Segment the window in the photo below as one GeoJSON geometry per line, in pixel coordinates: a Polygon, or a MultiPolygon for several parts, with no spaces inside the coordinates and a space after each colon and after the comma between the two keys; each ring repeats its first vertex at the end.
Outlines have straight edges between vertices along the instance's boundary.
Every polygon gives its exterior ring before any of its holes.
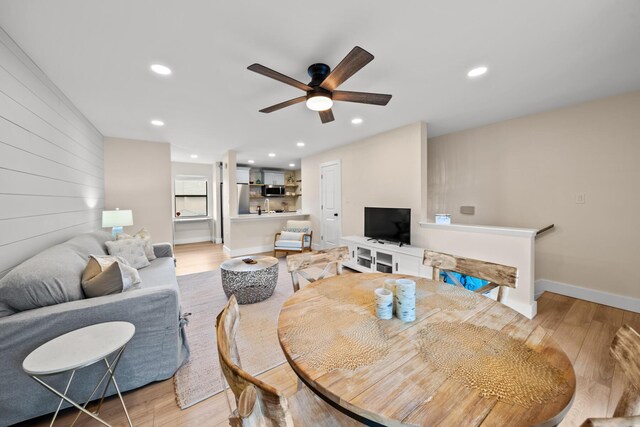
{"type": "Polygon", "coordinates": [[[175,217],[191,217],[208,216],[208,196],[207,181],[201,177],[183,177],[175,180],[175,217]]]}

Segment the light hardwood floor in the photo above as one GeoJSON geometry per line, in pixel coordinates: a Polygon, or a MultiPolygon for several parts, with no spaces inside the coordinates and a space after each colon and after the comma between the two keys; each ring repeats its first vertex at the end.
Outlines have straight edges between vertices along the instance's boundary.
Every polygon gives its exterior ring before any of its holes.
{"type": "MultiPolygon", "coordinates": [[[[561,426],[579,426],[586,418],[611,416],[623,389],[624,379],[608,352],[609,346],[618,328],[625,322],[640,332],[640,314],[630,312],[564,296],[547,292],[538,299],[538,314],[533,321],[554,332],[554,337],[573,362],[577,380],[576,396],[571,409],[561,426]]],[[[185,410],[180,410],[175,402],[173,383],[171,378],[124,394],[124,398],[135,426],[227,426],[228,407],[223,394],[219,394],[185,410]]],[[[222,250],[222,246],[209,243],[176,246],[177,274],[181,275],[216,269],[227,257],[222,250]]],[[[295,394],[297,377],[286,363],[259,376],[264,381],[280,389],[287,395],[295,394]]],[[[115,425],[127,425],[117,398],[110,397],[105,403],[100,415],[115,425]]],[[[75,411],[66,409],[59,418],[55,425],[69,425],[75,416],[75,411]]],[[[22,424],[43,426],[48,425],[50,417],[46,416],[22,424]]],[[[83,415],[76,425],[95,426],[100,424],[83,415]]]]}

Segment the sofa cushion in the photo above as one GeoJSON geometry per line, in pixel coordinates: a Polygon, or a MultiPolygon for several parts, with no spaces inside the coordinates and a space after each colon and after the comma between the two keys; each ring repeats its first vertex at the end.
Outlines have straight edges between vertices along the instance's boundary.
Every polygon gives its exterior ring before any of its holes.
{"type": "Polygon", "coordinates": [[[65,242],[47,249],[28,259],[13,269],[0,280],[0,308],[0,317],[11,315],[11,311],[16,312],[77,300],[84,299],[84,294],[81,287],[81,277],[88,260],[89,253],[106,254],[104,242],[112,237],[104,231],[98,231],[77,236],[65,242]]]}
{"type": "Polygon", "coordinates": [[[175,268],[174,263],[174,259],[169,257],[159,257],[152,261],[151,261],[149,266],[138,271],[141,279],[143,289],[160,286],[165,286],[169,285],[174,288],[178,288],[175,268]]]}

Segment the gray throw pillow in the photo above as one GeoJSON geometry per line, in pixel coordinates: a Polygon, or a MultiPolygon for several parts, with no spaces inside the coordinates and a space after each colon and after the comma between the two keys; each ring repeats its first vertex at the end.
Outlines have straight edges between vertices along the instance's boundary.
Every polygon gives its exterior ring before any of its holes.
{"type": "Polygon", "coordinates": [[[12,310],[18,312],[83,299],[84,295],[81,286],[81,276],[86,264],[88,254],[81,254],[72,246],[64,243],[50,248],[25,261],[5,275],[0,281],[0,303],[8,306],[12,310]]]}
{"type": "Polygon", "coordinates": [[[144,251],[144,241],[140,239],[123,239],[121,240],[111,241],[105,242],[109,254],[113,256],[118,256],[124,258],[128,264],[136,269],[139,269],[151,265],[144,251]]]}
{"type": "Polygon", "coordinates": [[[4,317],[9,316],[16,313],[16,311],[6,304],[2,302],[0,302],[0,318],[4,317]]]}

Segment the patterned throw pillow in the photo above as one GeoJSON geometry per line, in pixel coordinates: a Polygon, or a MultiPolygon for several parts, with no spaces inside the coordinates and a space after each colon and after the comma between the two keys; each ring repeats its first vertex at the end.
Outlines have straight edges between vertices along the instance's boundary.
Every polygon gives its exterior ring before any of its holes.
{"type": "Polygon", "coordinates": [[[146,256],[144,249],[145,242],[141,239],[133,238],[131,239],[124,239],[113,241],[109,241],[105,242],[109,254],[113,256],[119,256],[125,259],[128,263],[128,264],[136,269],[139,269],[150,265],[150,263],[146,256]]]}
{"type": "Polygon", "coordinates": [[[139,232],[132,236],[125,233],[121,233],[117,235],[117,240],[137,238],[135,239],[140,239],[145,242],[144,248],[145,254],[148,260],[151,261],[156,259],[152,241],[151,240],[151,236],[146,228],[142,228],[139,232]]]}
{"type": "Polygon", "coordinates": [[[123,292],[141,283],[140,277],[136,269],[128,265],[124,259],[116,256],[90,255],[89,261],[82,275],[82,288],[85,295],[88,298],[96,297],[123,292]]]}

